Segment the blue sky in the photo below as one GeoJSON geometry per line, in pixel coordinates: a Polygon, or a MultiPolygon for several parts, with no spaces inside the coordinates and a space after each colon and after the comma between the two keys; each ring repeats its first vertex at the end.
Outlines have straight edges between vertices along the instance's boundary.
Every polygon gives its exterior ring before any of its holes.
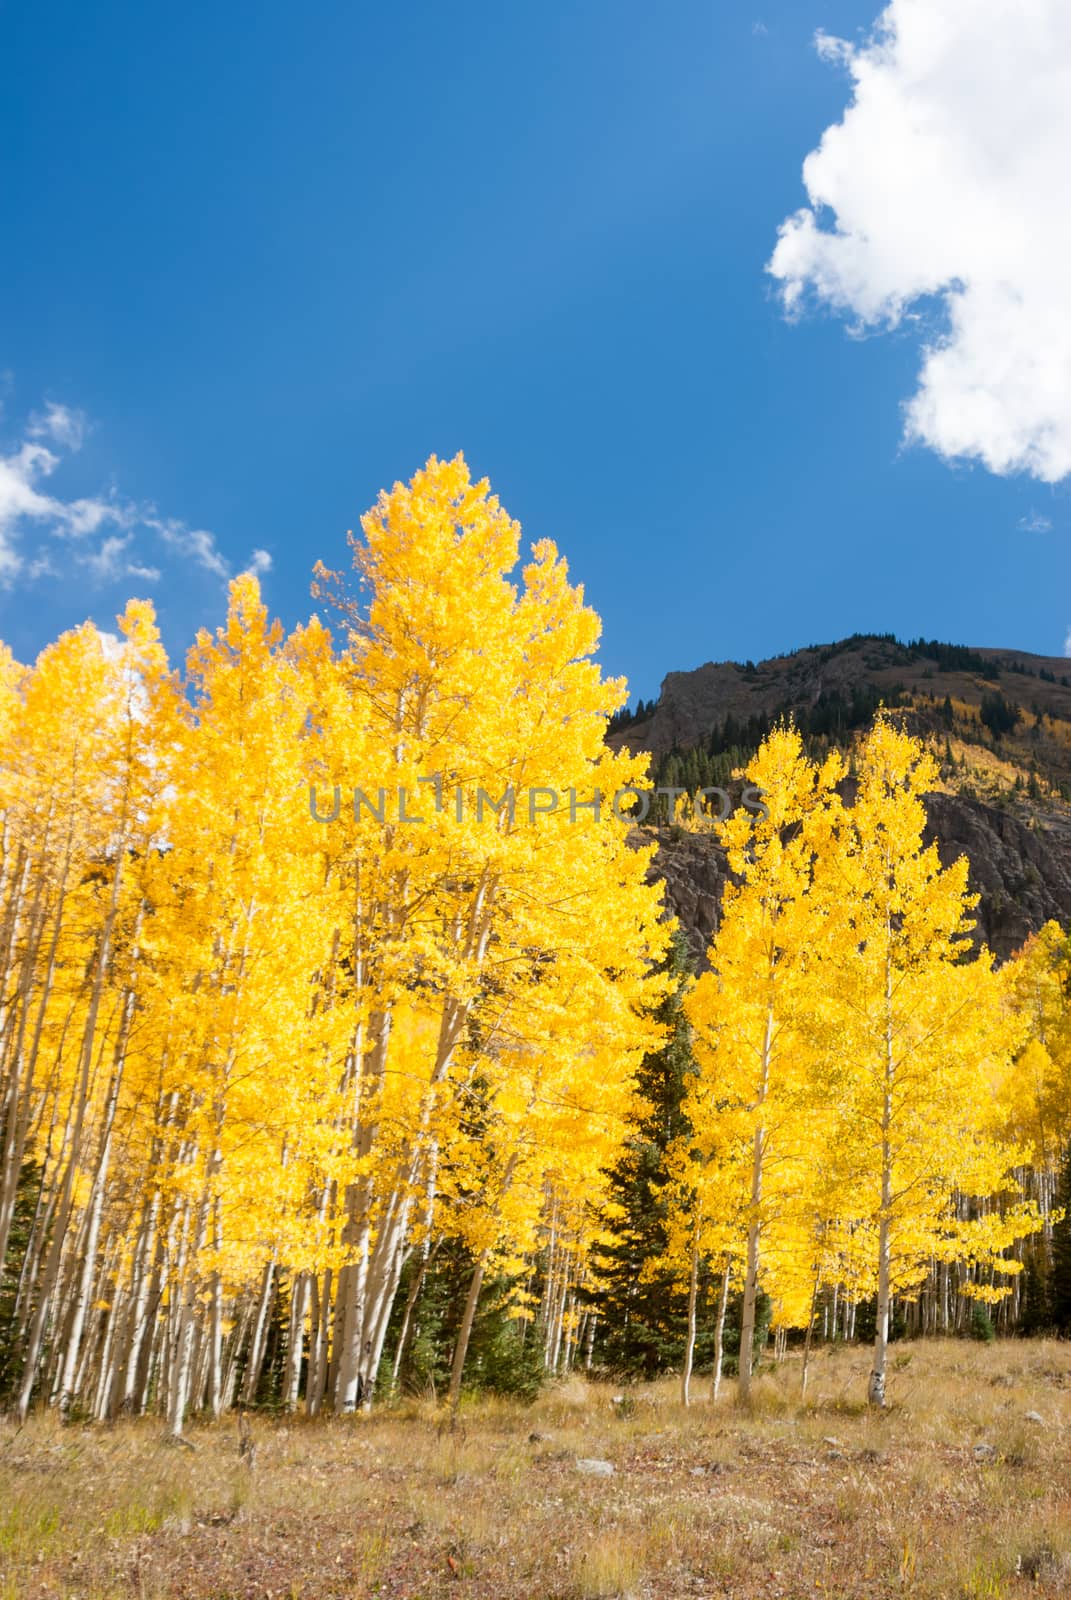
{"type": "Polygon", "coordinates": [[[554,537],[604,620],[603,662],[646,698],[667,671],[873,630],[1061,653],[1070,622],[1067,488],[1053,471],[1001,473],[903,440],[903,407],[917,387],[924,322],[909,318],[858,337],[825,305],[789,321],[766,268],[782,221],[806,202],[801,163],[851,99],[848,70],[815,51],[816,29],[855,40],[879,7],[832,0],[755,5],[579,2],[289,6],[60,4],[0,8],[0,175],[4,242],[0,257],[0,449],[47,502],[8,519],[13,563],[0,599],[0,633],[23,659],[87,614],[106,627],[129,593],[154,596],[173,655],[223,615],[225,574],[256,560],[270,605],[289,624],[308,614],[312,562],[342,563],[346,536],[382,486],[460,448],[533,539],[554,537]]]}

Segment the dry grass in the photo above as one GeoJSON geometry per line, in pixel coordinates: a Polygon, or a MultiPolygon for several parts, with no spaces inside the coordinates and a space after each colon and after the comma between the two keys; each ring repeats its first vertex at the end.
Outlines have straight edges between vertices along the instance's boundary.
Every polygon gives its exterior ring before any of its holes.
{"type": "Polygon", "coordinates": [[[730,1384],[717,1408],[701,1401],[683,1413],[672,1382],[631,1389],[627,1406],[614,1406],[611,1391],[573,1378],[526,1409],[493,1402],[471,1408],[451,1435],[428,1406],[352,1419],[256,1423],[256,1470],[239,1459],[234,1422],[191,1431],[192,1451],[165,1444],[158,1421],[89,1430],[38,1417],[21,1430],[0,1424],[0,1600],[51,1595],[70,1600],[265,1600],[468,1597],[472,1600],[683,1600],[687,1597],[930,1597],[935,1600],[1071,1594],[1071,1345],[1022,1343],[988,1346],[947,1343],[896,1347],[886,1413],[874,1416],[861,1404],[868,1352],[851,1348],[817,1356],[807,1405],[798,1403],[799,1364],[791,1360],[761,1377],[749,1415],[736,1409],[730,1384]],[[611,1461],[611,1478],[578,1472],[576,1458],[611,1461]]]}

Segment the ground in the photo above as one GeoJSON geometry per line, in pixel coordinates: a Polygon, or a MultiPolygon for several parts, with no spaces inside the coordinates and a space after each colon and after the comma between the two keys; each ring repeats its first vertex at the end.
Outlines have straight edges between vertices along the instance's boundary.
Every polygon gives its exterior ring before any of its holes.
{"type": "Polygon", "coordinates": [[[946,1600],[1071,1594],[1071,1344],[1025,1342],[980,1345],[948,1342],[893,1346],[887,1410],[879,1415],[862,1405],[869,1352],[851,1347],[815,1355],[807,1400],[800,1402],[798,1358],[763,1373],[748,1415],[737,1408],[731,1382],[713,1406],[701,1381],[686,1412],[671,1381],[621,1390],[572,1378],[529,1406],[474,1402],[451,1433],[429,1399],[366,1417],[318,1421],[253,1418],[254,1458],[240,1455],[237,1422],[190,1428],[191,1449],[166,1442],[160,1422],[151,1418],[106,1429],[34,1417],[25,1427],[0,1423],[0,1600],[53,1596],[71,1600],[267,1600],[389,1600],[590,1600],[614,1596],[651,1600],[917,1596],[946,1600]]]}

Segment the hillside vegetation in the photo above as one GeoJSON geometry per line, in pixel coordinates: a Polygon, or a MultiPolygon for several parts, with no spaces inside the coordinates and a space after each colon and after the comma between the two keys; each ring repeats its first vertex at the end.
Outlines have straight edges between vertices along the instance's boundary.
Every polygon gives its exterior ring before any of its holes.
{"type": "Polygon", "coordinates": [[[923,640],[904,643],[890,636],[856,635],[833,644],[810,647],[757,663],[709,663],[690,672],[672,672],[664,679],[659,699],[619,713],[611,724],[610,744],[653,753],[659,782],[720,782],[747,758],[778,719],[788,715],[814,745],[843,745],[869,723],[879,706],[901,708],[910,730],[933,741],[942,757],[942,779],[954,791],[993,801],[1012,801],[1025,812],[1067,818],[1071,786],[1071,662],[1000,648],[974,648],[923,640]]]}

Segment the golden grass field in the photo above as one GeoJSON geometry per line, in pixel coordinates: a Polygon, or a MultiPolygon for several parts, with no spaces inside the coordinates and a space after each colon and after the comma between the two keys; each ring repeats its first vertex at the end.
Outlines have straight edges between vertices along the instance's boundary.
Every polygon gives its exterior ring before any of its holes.
{"type": "Polygon", "coordinates": [[[571,1379],[528,1407],[482,1402],[463,1412],[452,1434],[429,1401],[355,1418],[322,1421],[252,1418],[253,1466],[240,1454],[237,1422],[190,1429],[192,1450],[166,1442],[158,1420],[94,1429],[37,1416],[21,1429],[0,1423],[0,1600],[59,1595],[66,1600],[240,1600],[392,1597],[396,1600],[555,1600],[814,1597],[1005,1597],[1071,1594],[1071,1343],[928,1343],[894,1345],[886,1413],[870,1414],[861,1404],[869,1351],[845,1346],[815,1357],[806,1404],[800,1404],[798,1359],[763,1373],[748,1416],[737,1409],[730,1382],[715,1407],[701,1390],[685,1412],[670,1381],[624,1391],[571,1379]],[[579,1470],[577,1459],[610,1462],[610,1477],[579,1470]]]}

